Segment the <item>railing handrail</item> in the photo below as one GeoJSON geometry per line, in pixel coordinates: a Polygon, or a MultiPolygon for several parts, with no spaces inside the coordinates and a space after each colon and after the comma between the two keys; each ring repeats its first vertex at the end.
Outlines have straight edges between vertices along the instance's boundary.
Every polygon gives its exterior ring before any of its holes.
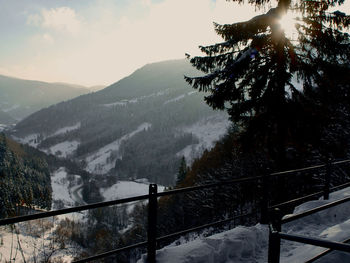
{"type": "MultiPolygon", "coordinates": [[[[307,237],[295,234],[287,234],[282,232],[282,225],[302,218],[313,214],[350,201],[350,196],[344,198],[307,210],[306,211],[283,218],[279,210],[275,210],[275,215],[272,219],[272,223],[270,225],[269,242],[268,263],[279,263],[280,259],[280,240],[283,239],[291,241],[323,247],[327,248],[329,249],[321,253],[312,259],[307,262],[312,262],[317,259],[327,254],[332,250],[338,250],[348,252],[350,252],[350,245],[332,241],[325,240],[317,238],[307,237]]],[[[350,183],[346,183],[339,186],[334,187],[331,189],[336,189],[343,186],[348,186],[350,183]]],[[[343,163],[348,162],[348,160],[336,162],[339,164],[343,163]]],[[[278,205],[283,205],[289,202],[289,201],[278,205]]],[[[320,193],[316,193],[305,197],[307,197],[320,193]]],[[[301,198],[296,199],[291,201],[300,200],[301,198]]]]}
{"type": "Polygon", "coordinates": [[[22,222],[39,219],[76,212],[80,212],[86,210],[90,210],[96,208],[100,208],[108,206],[116,205],[121,204],[137,201],[145,200],[149,198],[148,194],[144,195],[141,195],[133,197],[126,198],[109,201],[95,203],[79,206],[57,210],[55,210],[28,215],[14,217],[2,219],[0,221],[0,226],[17,223],[22,222]]]}
{"type": "MultiPolygon", "coordinates": [[[[254,212],[250,212],[242,215],[240,215],[226,219],[203,225],[189,229],[188,229],[167,235],[161,237],[157,237],[156,240],[157,242],[161,242],[169,239],[187,234],[192,232],[197,231],[214,226],[221,225],[226,223],[231,222],[237,219],[251,215],[254,212]]],[[[72,262],[75,263],[81,263],[88,262],[94,260],[99,259],[127,250],[134,248],[143,247],[144,247],[149,243],[146,241],[125,247],[120,248],[103,253],[86,258],[72,262]]]]}
{"type": "Polygon", "coordinates": [[[350,196],[345,198],[337,200],[333,202],[308,210],[301,213],[295,214],[288,217],[284,218],[281,220],[281,224],[285,224],[286,223],[291,222],[309,215],[322,211],[327,209],[350,201],[350,196]]]}
{"type": "MultiPolygon", "coordinates": [[[[30,215],[13,217],[4,219],[0,219],[0,226],[10,224],[22,222],[54,216],[83,211],[98,208],[127,203],[137,201],[145,200],[149,198],[149,194],[144,194],[146,195],[142,195],[109,201],[95,203],[79,206],[44,212],[34,214],[30,215]]],[[[232,180],[222,181],[214,183],[208,184],[175,189],[157,193],[157,197],[159,197],[176,194],[188,192],[221,186],[238,183],[246,182],[264,178],[264,176],[257,176],[251,177],[240,178],[232,180]]],[[[327,165],[323,164],[303,168],[268,174],[267,176],[272,176],[283,175],[315,169],[323,168],[327,165]]],[[[350,162],[350,159],[332,162],[331,165],[336,165],[345,163],[350,162]]]]}
{"type": "MultiPolygon", "coordinates": [[[[156,198],[164,196],[201,190],[216,187],[225,186],[233,184],[246,182],[263,179],[263,180],[268,177],[279,176],[283,176],[299,172],[323,168],[327,167],[329,165],[337,165],[350,162],[350,159],[330,163],[297,169],[287,171],[277,172],[265,175],[259,176],[241,178],[213,183],[182,188],[156,193],[152,195],[148,194],[126,198],[84,205],[70,208],[38,213],[30,215],[21,216],[3,219],[0,220],[0,226],[44,218],[76,212],[115,205],[150,199],[156,197],[156,198]]],[[[222,221],[218,221],[213,223],[171,234],[163,237],[157,238],[157,241],[165,239],[180,234],[187,233],[215,225],[222,221]]],[[[141,246],[150,243],[146,241],[144,242],[103,253],[104,257],[128,249],[141,246]]],[[[230,220],[223,220],[222,222],[225,222],[230,220]]],[[[87,262],[83,260],[78,262],[87,262]]]]}
{"type": "Polygon", "coordinates": [[[311,245],[337,250],[346,252],[350,252],[350,244],[346,244],[334,241],[330,241],[318,238],[312,238],[301,235],[293,234],[289,234],[281,232],[276,232],[278,233],[275,233],[279,238],[291,241],[298,242],[311,245]]]}

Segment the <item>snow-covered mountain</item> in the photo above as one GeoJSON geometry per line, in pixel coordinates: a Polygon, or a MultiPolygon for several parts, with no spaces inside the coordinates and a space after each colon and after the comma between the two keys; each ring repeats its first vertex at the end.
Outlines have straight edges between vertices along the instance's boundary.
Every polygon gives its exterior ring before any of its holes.
{"type": "Polygon", "coordinates": [[[55,156],[72,158],[83,164],[86,170],[95,174],[107,174],[116,176],[120,179],[129,179],[146,178],[153,182],[168,185],[174,182],[180,159],[185,156],[189,163],[205,149],[212,147],[215,141],[226,132],[229,122],[226,113],[214,111],[206,105],[203,99],[204,95],[191,89],[184,80],[183,75],[198,75],[197,71],[185,60],[175,60],[149,64],[139,69],[129,76],[100,91],[81,96],[66,102],[60,103],[35,113],[17,124],[11,135],[20,142],[29,144],[55,156]]]}
{"type": "Polygon", "coordinates": [[[82,86],[60,83],[51,83],[14,78],[0,75],[0,124],[13,124],[20,120],[41,109],[62,101],[65,100],[71,99],[80,95],[89,93],[90,90],[82,86]]]}

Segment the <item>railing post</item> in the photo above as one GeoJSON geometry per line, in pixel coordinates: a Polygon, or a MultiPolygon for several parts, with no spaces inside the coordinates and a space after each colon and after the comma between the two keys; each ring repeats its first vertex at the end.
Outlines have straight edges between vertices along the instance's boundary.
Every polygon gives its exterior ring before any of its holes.
{"type": "Polygon", "coordinates": [[[269,227],[269,237],[268,258],[268,263],[279,263],[280,261],[280,239],[279,235],[278,235],[281,230],[281,212],[277,207],[273,212],[271,217],[272,221],[270,226],[269,227]]]}
{"type": "Polygon", "coordinates": [[[150,184],[149,187],[149,192],[148,213],[148,236],[147,257],[147,263],[155,263],[156,261],[156,241],[157,219],[157,184],[150,184]]]}
{"type": "Polygon", "coordinates": [[[324,196],[323,194],[324,200],[328,200],[329,199],[330,185],[330,181],[332,170],[332,168],[331,159],[328,159],[326,165],[326,169],[324,181],[324,196]]]}
{"type": "Polygon", "coordinates": [[[265,173],[262,179],[262,196],[260,205],[261,207],[261,216],[260,223],[263,224],[268,224],[269,219],[268,202],[268,174],[265,173]]]}

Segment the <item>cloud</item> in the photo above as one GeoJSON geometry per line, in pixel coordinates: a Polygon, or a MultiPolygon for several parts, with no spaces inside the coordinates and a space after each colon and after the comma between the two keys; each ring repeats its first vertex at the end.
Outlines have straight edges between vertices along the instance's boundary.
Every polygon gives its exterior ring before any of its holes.
{"type": "Polygon", "coordinates": [[[45,34],[40,34],[34,35],[31,39],[31,43],[34,45],[42,47],[42,45],[46,46],[47,45],[53,45],[55,42],[54,38],[49,34],[47,33],[43,33],[45,34]]]}
{"type": "Polygon", "coordinates": [[[131,73],[137,68],[147,63],[169,59],[184,58],[186,53],[193,55],[201,55],[198,48],[199,45],[209,45],[222,40],[214,31],[213,22],[230,23],[244,19],[250,19],[254,14],[254,8],[239,6],[234,3],[221,0],[167,0],[160,1],[142,0],[119,1],[95,0],[93,4],[74,9],[70,7],[62,7],[47,9],[43,9],[38,13],[27,16],[27,25],[38,26],[39,31],[36,37],[36,42],[31,44],[31,53],[38,55],[40,59],[32,60],[28,58],[28,66],[22,70],[22,75],[29,69],[38,76],[42,67],[43,76],[41,80],[70,82],[87,85],[110,84],[131,73]],[[35,65],[35,72],[29,64],[35,65]],[[64,32],[69,34],[56,34],[64,32]]]}
{"type": "Polygon", "coordinates": [[[53,29],[62,32],[67,32],[72,34],[76,34],[80,31],[82,27],[82,23],[77,16],[75,10],[69,7],[58,7],[60,8],[42,9],[40,14],[32,14],[28,16],[27,21],[28,25],[40,26],[47,29],[53,29]]]}

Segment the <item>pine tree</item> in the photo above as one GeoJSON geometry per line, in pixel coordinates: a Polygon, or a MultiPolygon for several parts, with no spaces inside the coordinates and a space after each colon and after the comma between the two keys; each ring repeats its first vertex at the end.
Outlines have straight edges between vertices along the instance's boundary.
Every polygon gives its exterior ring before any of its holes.
{"type": "MultiPolygon", "coordinates": [[[[206,56],[189,58],[192,65],[206,74],[199,77],[185,77],[186,81],[197,90],[210,93],[205,98],[206,102],[214,109],[227,110],[232,121],[238,123],[243,129],[241,138],[243,143],[247,148],[258,147],[264,149],[271,158],[284,167],[286,155],[286,149],[291,141],[307,145],[317,138],[317,132],[324,123],[325,109],[324,104],[329,102],[327,94],[340,94],[342,89],[348,90],[350,70],[349,66],[350,56],[350,46],[349,35],[345,32],[349,27],[350,17],[339,11],[329,12],[330,8],[343,4],[344,0],[278,0],[277,5],[264,14],[255,17],[247,21],[224,25],[214,24],[216,32],[223,38],[223,42],[208,46],[199,47],[206,56]],[[295,14],[295,35],[289,36],[281,26],[280,20],[287,12],[295,14]],[[296,78],[300,84],[296,85],[296,78]]],[[[261,9],[273,1],[267,0],[253,0],[247,2],[261,9]]],[[[240,3],[247,3],[243,0],[231,0],[240,3]]]]}
{"type": "Polygon", "coordinates": [[[185,178],[188,171],[188,170],[184,156],[183,156],[181,160],[177,175],[176,184],[178,185],[183,182],[185,178]]]}

